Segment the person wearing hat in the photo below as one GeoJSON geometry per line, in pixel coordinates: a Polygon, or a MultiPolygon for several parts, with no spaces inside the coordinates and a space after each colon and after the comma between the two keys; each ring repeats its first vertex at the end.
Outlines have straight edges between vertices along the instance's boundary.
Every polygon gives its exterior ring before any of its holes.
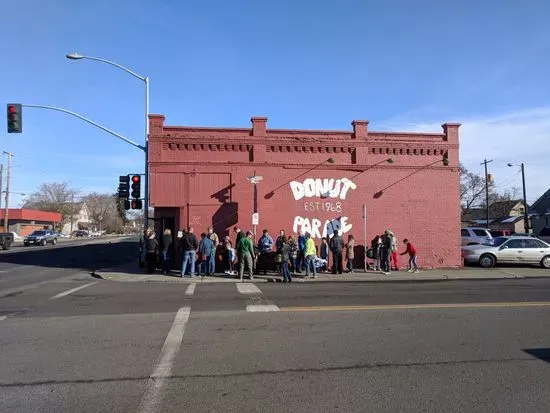
{"type": "Polygon", "coordinates": [[[252,231],[247,231],[245,236],[240,238],[237,244],[237,249],[239,261],[239,276],[242,282],[244,273],[245,265],[248,267],[249,279],[252,280],[253,278],[253,263],[255,256],[252,239],[252,231]]]}

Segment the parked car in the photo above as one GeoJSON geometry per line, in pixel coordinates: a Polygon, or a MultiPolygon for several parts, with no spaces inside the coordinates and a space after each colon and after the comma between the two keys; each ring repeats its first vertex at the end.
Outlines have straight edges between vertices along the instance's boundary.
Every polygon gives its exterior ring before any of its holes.
{"type": "Polygon", "coordinates": [[[49,230],[38,230],[33,232],[23,239],[24,246],[28,246],[32,244],[35,245],[39,245],[43,246],[50,242],[54,246],[57,242],[57,237],[55,231],[49,230]]]}
{"type": "Polygon", "coordinates": [[[540,232],[538,238],[548,243],[550,243],[550,227],[544,227],[540,232]]]}
{"type": "Polygon", "coordinates": [[[77,230],[73,232],[73,236],[76,237],[88,237],[89,235],[89,233],[87,231],[83,230],[77,230]]]}
{"type": "Polygon", "coordinates": [[[493,239],[492,236],[487,228],[477,227],[467,227],[461,229],[461,234],[462,240],[461,245],[474,245],[483,243],[493,239]]]}
{"type": "Polygon", "coordinates": [[[11,247],[14,241],[14,237],[13,233],[0,233],[0,245],[3,251],[4,250],[9,250],[11,247]]]}
{"type": "Polygon", "coordinates": [[[508,230],[490,230],[490,233],[493,238],[508,236],[512,235],[512,231],[508,230]]]}
{"type": "Polygon", "coordinates": [[[512,237],[499,237],[487,242],[483,244],[464,246],[462,248],[462,257],[466,263],[479,263],[482,267],[487,268],[494,267],[497,263],[520,264],[539,265],[550,270],[550,244],[536,238],[530,237],[512,237]]]}

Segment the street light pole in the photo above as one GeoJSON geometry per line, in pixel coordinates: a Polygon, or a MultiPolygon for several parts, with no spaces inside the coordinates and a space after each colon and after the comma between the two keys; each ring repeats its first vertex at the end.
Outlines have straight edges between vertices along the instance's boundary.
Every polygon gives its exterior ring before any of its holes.
{"type": "Polygon", "coordinates": [[[91,56],[81,55],[75,52],[66,55],[66,58],[73,60],[78,60],[85,59],[97,61],[111,65],[120,69],[139,79],[145,83],[145,137],[144,141],[145,163],[145,175],[144,203],[144,221],[143,219],[144,233],[148,229],[149,217],[149,173],[148,158],[149,160],[148,152],[149,118],[149,78],[145,76],[142,76],[119,64],[109,60],[91,56]]]}

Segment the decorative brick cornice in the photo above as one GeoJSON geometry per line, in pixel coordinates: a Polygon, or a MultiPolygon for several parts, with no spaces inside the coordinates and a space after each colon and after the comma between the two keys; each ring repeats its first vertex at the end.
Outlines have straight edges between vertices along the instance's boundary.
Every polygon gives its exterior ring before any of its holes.
{"type": "Polygon", "coordinates": [[[355,151],[355,148],[351,146],[340,146],[300,145],[266,145],[266,152],[281,152],[294,153],[298,152],[311,153],[351,153],[355,151]]]}
{"type": "Polygon", "coordinates": [[[222,151],[245,152],[250,151],[254,146],[249,144],[213,143],[180,143],[172,142],[170,143],[162,143],[162,150],[171,151],[222,151]]]}

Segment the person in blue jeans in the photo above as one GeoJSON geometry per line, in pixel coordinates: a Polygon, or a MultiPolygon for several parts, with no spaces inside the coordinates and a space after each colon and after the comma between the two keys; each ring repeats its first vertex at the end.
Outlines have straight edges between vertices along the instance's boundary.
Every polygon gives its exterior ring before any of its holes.
{"type": "Polygon", "coordinates": [[[183,258],[181,272],[181,276],[184,277],[187,271],[188,264],[190,264],[190,275],[191,277],[195,275],[195,271],[196,251],[198,248],[198,240],[194,232],[194,228],[190,226],[185,234],[181,238],[180,242],[183,258]]]}
{"type": "Polygon", "coordinates": [[[281,241],[280,249],[282,257],[281,270],[283,277],[283,282],[292,282],[291,274],[289,268],[289,263],[291,256],[290,246],[286,237],[287,236],[282,236],[281,241]]]}
{"type": "Polygon", "coordinates": [[[199,275],[211,275],[210,266],[210,259],[212,252],[213,248],[213,242],[208,238],[206,233],[202,233],[198,248],[199,258],[199,275]]]}
{"type": "Polygon", "coordinates": [[[218,246],[220,243],[219,238],[215,232],[212,226],[208,227],[208,232],[207,237],[212,241],[213,245],[213,247],[210,255],[209,266],[209,271],[208,275],[212,275],[212,277],[215,273],[216,267],[215,257],[216,259],[216,253],[218,246]]]}

